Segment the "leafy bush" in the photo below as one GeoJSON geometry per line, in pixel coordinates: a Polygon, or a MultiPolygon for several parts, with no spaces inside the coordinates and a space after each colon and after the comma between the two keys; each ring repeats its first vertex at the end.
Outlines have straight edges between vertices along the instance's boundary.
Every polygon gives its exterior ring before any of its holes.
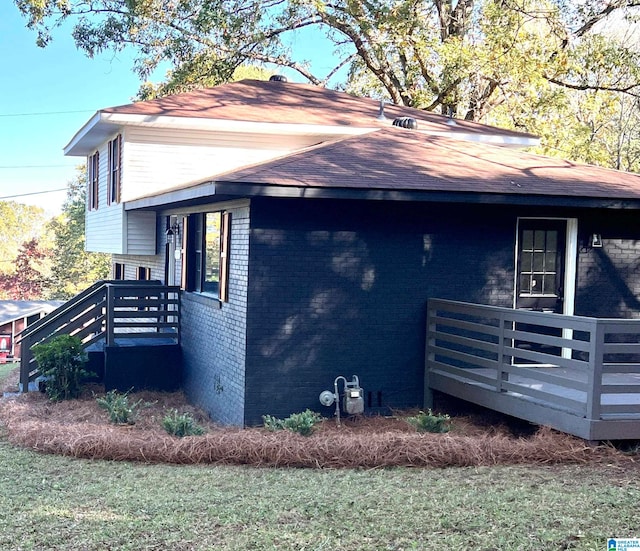
{"type": "Polygon", "coordinates": [[[103,397],[97,398],[97,402],[100,407],[108,412],[110,422],[116,424],[135,424],[140,406],[142,405],[143,401],[139,400],[133,403],[129,403],[129,397],[128,393],[121,393],[116,390],[111,390],[103,397]]]}
{"type": "Polygon", "coordinates": [[[204,434],[205,429],[197,423],[191,414],[187,413],[180,413],[174,409],[173,411],[165,415],[162,422],[164,428],[169,434],[180,437],[198,435],[204,434]]]}
{"type": "Polygon", "coordinates": [[[263,416],[264,425],[267,429],[272,431],[279,430],[288,430],[304,436],[308,436],[312,434],[315,425],[320,422],[324,418],[319,414],[308,409],[300,413],[295,413],[283,420],[277,418],[270,415],[263,416]]]}
{"type": "Polygon", "coordinates": [[[425,412],[421,411],[415,416],[409,417],[405,420],[416,429],[419,432],[444,433],[449,432],[451,423],[449,415],[443,414],[435,414],[430,409],[425,412]]]}
{"type": "Polygon", "coordinates": [[[69,335],[60,335],[47,342],[35,345],[32,350],[39,369],[45,381],[45,392],[51,401],[60,401],[79,397],[82,384],[87,377],[92,375],[83,368],[88,358],[82,347],[82,342],[78,337],[69,335]]]}

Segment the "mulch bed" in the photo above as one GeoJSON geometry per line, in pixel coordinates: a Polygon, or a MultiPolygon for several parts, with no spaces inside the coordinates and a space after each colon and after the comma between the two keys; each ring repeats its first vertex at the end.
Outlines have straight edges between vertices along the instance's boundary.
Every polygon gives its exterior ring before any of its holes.
{"type": "Polygon", "coordinates": [[[400,412],[393,416],[363,416],[346,419],[338,426],[334,418],[323,421],[310,438],[286,431],[270,432],[263,428],[242,429],[217,426],[200,411],[189,405],[182,393],[159,393],[143,392],[130,395],[133,402],[141,399],[146,403],[135,425],[117,426],[109,423],[106,412],[98,407],[95,397],[104,393],[100,386],[89,387],[80,399],[51,404],[43,394],[34,392],[0,399],[0,422],[6,437],[12,444],[41,452],[81,458],[146,462],[151,463],[247,465],[277,467],[345,468],[478,466],[524,464],[549,465],[591,463],[612,464],[637,467],[634,456],[609,445],[591,446],[579,439],[545,428],[539,428],[486,411],[454,417],[451,432],[444,434],[420,434],[404,420],[408,412],[400,412]],[[206,435],[180,438],[167,435],[160,422],[168,410],[191,413],[207,430],[206,435]]]}

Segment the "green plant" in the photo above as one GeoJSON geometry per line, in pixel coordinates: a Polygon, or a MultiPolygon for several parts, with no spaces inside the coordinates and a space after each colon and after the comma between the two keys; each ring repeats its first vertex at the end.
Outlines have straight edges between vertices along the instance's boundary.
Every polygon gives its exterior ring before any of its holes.
{"type": "Polygon", "coordinates": [[[305,436],[311,435],[316,424],[323,420],[323,416],[308,409],[303,412],[293,414],[283,420],[269,415],[264,415],[263,420],[265,428],[272,431],[279,430],[288,430],[299,434],[305,436]]]}
{"type": "Polygon", "coordinates": [[[99,406],[108,412],[110,422],[117,424],[135,424],[140,406],[142,405],[143,401],[139,400],[133,403],[129,403],[129,392],[121,393],[116,390],[110,390],[104,397],[100,397],[96,399],[99,406]]]}
{"type": "Polygon", "coordinates": [[[180,413],[175,409],[165,415],[162,421],[163,427],[169,434],[180,437],[198,435],[202,435],[205,431],[203,427],[199,425],[190,413],[180,413]]]}
{"type": "Polygon", "coordinates": [[[450,416],[445,414],[435,414],[429,409],[427,412],[421,411],[415,416],[409,417],[405,420],[416,429],[419,432],[444,433],[449,432],[451,423],[450,416]]]}
{"type": "Polygon", "coordinates": [[[82,342],[78,337],[69,335],[60,335],[47,342],[35,345],[32,350],[40,372],[45,381],[45,392],[51,401],[60,401],[78,397],[84,380],[92,374],[83,368],[87,360],[87,356],[82,347],[82,342]]]}

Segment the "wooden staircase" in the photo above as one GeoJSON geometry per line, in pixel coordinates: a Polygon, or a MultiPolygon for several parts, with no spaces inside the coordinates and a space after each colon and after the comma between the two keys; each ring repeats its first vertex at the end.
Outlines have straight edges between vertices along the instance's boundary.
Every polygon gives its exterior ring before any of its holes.
{"type": "MultiPolygon", "coordinates": [[[[84,349],[102,353],[105,357],[105,373],[108,368],[107,351],[127,347],[139,349],[130,355],[140,361],[140,347],[169,346],[178,351],[180,346],[180,287],[163,285],[158,281],[136,281],[111,280],[97,282],[49,314],[30,326],[21,334],[22,352],[20,372],[20,391],[29,392],[29,386],[40,374],[32,352],[32,346],[46,342],[61,334],[75,335],[82,341],[84,349]]],[[[124,363],[121,349],[117,356],[120,364],[124,363]]]]}

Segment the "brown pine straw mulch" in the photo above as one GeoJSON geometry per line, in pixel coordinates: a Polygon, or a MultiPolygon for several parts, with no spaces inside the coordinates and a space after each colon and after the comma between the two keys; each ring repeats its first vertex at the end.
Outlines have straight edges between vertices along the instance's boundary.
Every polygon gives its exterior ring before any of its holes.
{"type": "Polygon", "coordinates": [[[453,418],[453,431],[446,434],[419,434],[400,417],[361,417],[345,420],[339,428],[333,418],[325,421],[311,437],[304,437],[287,431],[269,432],[263,428],[240,429],[217,426],[198,410],[188,405],[182,393],[140,393],[131,395],[132,402],[141,399],[150,404],[142,410],[139,420],[133,426],[117,426],[109,423],[105,412],[97,406],[95,395],[105,391],[95,386],[77,400],[53,404],[42,394],[36,392],[0,399],[0,424],[6,437],[12,444],[41,452],[81,458],[154,463],[247,465],[277,467],[344,468],[482,466],[517,464],[568,464],[593,463],[637,466],[632,455],[624,453],[609,445],[589,446],[582,440],[544,428],[526,433],[498,419],[485,420],[468,416],[453,418]],[[204,436],[179,438],[168,435],[160,425],[165,412],[174,408],[194,415],[208,430],[204,436]]]}

